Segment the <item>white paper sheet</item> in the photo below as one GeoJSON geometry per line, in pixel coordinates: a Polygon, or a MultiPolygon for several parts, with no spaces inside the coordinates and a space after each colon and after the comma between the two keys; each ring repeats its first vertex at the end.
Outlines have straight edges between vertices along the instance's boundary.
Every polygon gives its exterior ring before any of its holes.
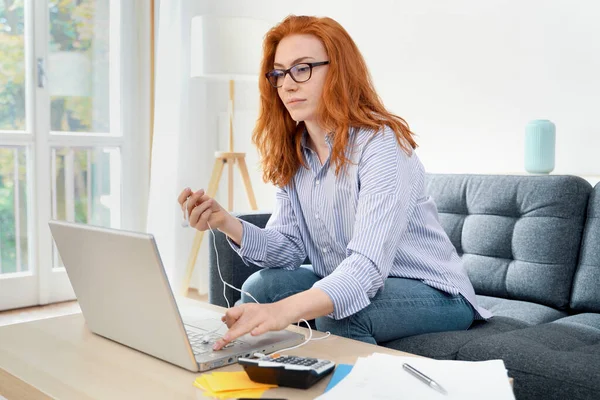
{"type": "Polygon", "coordinates": [[[506,400],[514,400],[514,395],[508,380],[506,369],[503,360],[495,360],[476,362],[445,360],[438,360],[423,358],[393,356],[379,353],[375,353],[368,357],[358,359],[351,372],[331,390],[316,399],[323,400],[330,400],[358,398],[381,400],[404,399],[433,400],[473,399],[506,400]],[[437,382],[449,393],[445,395],[433,389],[402,368],[403,363],[407,363],[437,382]]]}

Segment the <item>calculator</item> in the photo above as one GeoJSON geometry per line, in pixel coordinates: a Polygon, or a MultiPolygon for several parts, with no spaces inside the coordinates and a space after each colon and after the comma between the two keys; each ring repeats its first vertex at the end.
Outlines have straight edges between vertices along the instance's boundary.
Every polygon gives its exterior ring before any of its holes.
{"type": "Polygon", "coordinates": [[[244,358],[239,358],[237,363],[241,364],[251,380],[260,383],[275,384],[281,386],[303,389],[307,389],[332,372],[336,364],[331,361],[321,359],[275,354],[267,356],[244,358]]]}

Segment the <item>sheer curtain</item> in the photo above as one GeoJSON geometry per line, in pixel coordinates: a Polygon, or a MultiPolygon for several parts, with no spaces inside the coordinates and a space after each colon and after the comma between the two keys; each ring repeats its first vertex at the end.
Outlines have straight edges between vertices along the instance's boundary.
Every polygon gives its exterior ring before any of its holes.
{"type": "MultiPolygon", "coordinates": [[[[158,15],[154,115],[154,130],[152,148],[150,191],[146,230],[154,235],[171,285],[175,293],[179,295],[188,258],[192,247],[195,230],[181,227],[182,213],[176,201],[177,196],[184,187],[190,187],[194,190],[207,187],[214,162],[214,151],[225,149],[228,125],[226,112],[228,105],[228,82],[209,82],[196,78],[190,78],[190,41],[191,21],[194,16],[203,14],[224,15],[246,15],[252,7],[244,2],[220,2],[189,0],[161,0],[157,7],[158,15]]],[[[236,108],[238,112],[234,122],[234,131],[238,132],[236,151],[247,151],[250,147],[250,133],[257,115],[258,90],[255,83],[241,83],[236,86],[236,108]]],[[[209,231],[202,242],[191,284],[202,293],[207,291],[207,276],[209,231]]],[[[260,173],[250,164],[258,155],[252,154],[247,160],[258,200],[260,205],[260,173]]],[[[245,210],[246,199],[239,181],[234,192],[242,206],[236,206],[236,210],[245,210]]],[[[226,191],[220,189],[217,198],[220,202],[226,191]]]]}
{"type": "Polygon", "coordinates": [[[147,221],[147,231],[154,235],[171,285],[175,293],[179,294],[184,271],[194,235],[194,230],[181,228],[182,214],[176,201],[177,196],[184,187],[189,186],[196,190],[204,183],[201,177],[206,175],[210,167],[206,164],[217,146],[209,140],[203,140],[203,130],[199,123],[202,119],[196,110],[190,110],[189,103],[202,104],[197,97],[202,96],[205,90],[199,84],[196,89],[189,75],[189,66],[190,22],[192,17],[189,2],[180,0],[166,1],[159,2],[158,15],[154,116],[154,128],[151,165],[151,173],[147,221]],[[193,90],[193,102],[190,95],[193,90]]]}

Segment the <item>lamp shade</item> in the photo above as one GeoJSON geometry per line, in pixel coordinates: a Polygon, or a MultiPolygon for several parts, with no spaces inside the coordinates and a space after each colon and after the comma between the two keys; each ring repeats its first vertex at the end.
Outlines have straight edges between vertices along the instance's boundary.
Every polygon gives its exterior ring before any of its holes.
{"type": "Polygon", "coordinates": [[[207,15],[193,17],[191,25],[191,34],[190,73],[192,77],[201,77],[210,79],[257,80],[262,54],[262,45],[264,36],[272,26],[270,22],[257,19],[241,17],[228,17],[207,15]]]}

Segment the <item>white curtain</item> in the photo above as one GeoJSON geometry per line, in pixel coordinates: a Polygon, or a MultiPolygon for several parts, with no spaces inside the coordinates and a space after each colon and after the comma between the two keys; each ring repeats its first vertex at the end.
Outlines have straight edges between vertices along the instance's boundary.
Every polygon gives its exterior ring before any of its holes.
{"type": "MultiPolygon", "coordinates": [[[[190,41],[191,21],[194,16],[208,14],[217,15],[248,16],[276,21],[277,17],[267,16],[251,2],[240,0],[233,1],[161,0],[158,9],[155,91],[154,130],[152,153],[150,190],[147,223],[147,231],[154,235],[171,285],[175,293],[179,295],[187,262],[192,246],[195,230],[181,227],[182,215],[175,198],[185,186],[195,190],[207,187],[213,166],[215,150],[225,150],[228,142],[228,82],[214,82],[190,77],[190,41]]],[[[262,175],[258,169],[258,155],[250,140],[252,129],[258,113],[258,89],[255,82],[237,82],[236,87],[236,114],[234,118],[235,150],[246,152],[250,176],[259,208],[269,210],[274,202],[274,188],[262,182],[262,175]]],[[[191,285],[203,293],[207,291],[208,239],[210,232],[206,232],[204,236],[191,285]]],[[[235,170],[235,211],[243,211],[249,209],[239,173],[235,170]]],[[[222,204],[226,204],[225,173],[216,197],[222,204]]],[[[275,4],[275,0],[263,0],[264,5],[275,4]]]]}
{"type": "MultiPolygon", "coordinates": [[[[184,274],[196,230],[181,227],[182,214],[176,201],[177,196],[184,187],[190,187],[194,190],[207,187],[214,161],[214,153],[226,144],[227,132],[222,132],[225,142],[219,143],[219,132],[229,125],[226,116],[228,101],[228,82],[209,82],[196,78],[190,78],[190,35],[192,18],[199,14],[235,15],[237,10],[216,7],[222,3],[191,0],[161,0],[158,9],[159,18],[156,55],[155,102],[150,191],[147,224],[147,232],[154,234],[171,286],[176,294],[180,294],[184,274]]],[[[243,101],[236,106],[240,111],[234,121],[234,125],[239,133],[235,150],[249,151],[249,133],[255,122],[258,96],[254,82],[249,89],[244,83],[236,86],[237,97],[243,100],[249,98],[253,101],[243,101]],[[249,108],[253,111],[250,117],[245,113],[249,108]]],[[[200,293],[207,292],[208,238],[210,232],[206,232],[190,286],[198,288],[200,293]]],[[[246,203],[240,183],[235,189],[236,197],[246,203]]],[[[260,175],[249,165],[254,180],[260,183],[260,175]]],[[[224,191],[220,189],[217,198],[221,201],[224,191]]],[[[256,194],[260,203],[260,191],[257,187],[256,194]]]]}
{"type": "Polygon", "coordinates": [[[190,85],[189,70],[189,34],[191,17],[186,9],[186,2],[179,0],[167,1],[161,0],[159,7],[159,15],[156,57],[155,102],[154,132],[152,151],[151,174],[147,223],[147,231],[154,235],[171,285],[175,294],[179,294],[186,263],[192,244],[194,230],[181,228],[182,215],[176,201],[178,193],[186,186],[194,187],[190,172],[193,168],[190,161],[193,156],[185,149],[196,144],[197,139],[190,129],[189,89],[190,85]]]}

